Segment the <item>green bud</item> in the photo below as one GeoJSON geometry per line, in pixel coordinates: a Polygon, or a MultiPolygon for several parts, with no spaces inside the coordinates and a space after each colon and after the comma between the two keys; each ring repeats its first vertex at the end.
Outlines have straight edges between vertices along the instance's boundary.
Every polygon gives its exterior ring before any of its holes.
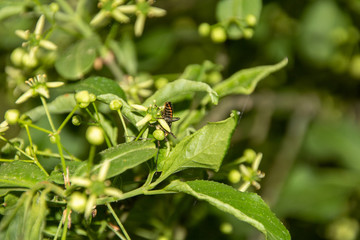
{"type": "Polygon", "coordinates": [[[87,129],[86,134],[86,138],[89,143],[93,145],[101,145],[104,141],[104,135],[103,130],[99,127],[95,126],[91,126],[87,129]]]}
{"type": "Polygon", "coordinates": [[[233,231],[233,227],[230,223],[226,222],[225,222],[221,224],[220,227],[220,231],[225,234],[231,234],[233,231]]]}
{"type": "Polygon", "coordinates": [[[252,38],[254,34],[254,30],[250,28],[246,28],[243,30],[244,38],[248,39],[252,38]]]}
{"type": "Polygon", "coordinates": [[[205,37],[209,36],[211,30],[211,26],[207,23],[201,23],[198,28],[198,32],[201,36],[205,37]]]}
{"type": "Polygon", "coordinates": [[[76,115],[72,117],[72,123],[74,126],[78,126],[81,125],[82,121],[80,116],[78,115],[76,115]]]}
{"type": "Polygon", "coordinates": [[[5,116],[5,120],[11,125],[16,124],[19,118],[20,114],[19,110],[15,109],[8,109],[10,110],[6,111],[5,116]]]}
{"type": "Polygon", "coordinates": [[[60,7],[59,6],[57,3],[54,2],[50,4],[49,7],[51,11],[55,13],[56,12],[58,12],[60,7]]]}
{"type": "Polygon", "coordinates": [[[224,28],[220,26],[216,26],[218,27],[214,27],[211,31],[211,37],[212,41],[214,41],[216,43],[221,43],[226,41],[227,37],[226,33],[224,28]]]}
{"type": "Polygon", "coordinates": [[[38,65],[38,61],[34,54],[25,53],[23,56],[22,61],[23,65],[27,67],[32,68],[36,67],[38,65]]]}
{"type": "Polygon", "coordinates": [[[238,183],[240,180],[241,179],[241,175],[239,171],[234,169],[230,171],[228,175],[228,180],[233,184],[238,183]]]}
{"type": "Polygon", "coordinates": [[[22,48],[16,48],[16,50],[15,48],[11,54],[10,58],[12,63],[16,66],[20,66],[22,64],[22,60],[25,53],[26,53],[24,49],[22,48]]]}
{"type": "Polygon", "coordinates": [[[90,92],[89,97],[90,102],[95,102],[96,100],[96,95],[92,93],[91,94],[90,92]]]}
{"type": "Polygon", "coordinates": [[[75,192],[70,196],[70,200],[68,204],[69,204],[70,208],[77,212],[81,213],[84,212],[86,206],[87,198],[85,194],[79,192],[75,192]]]}
{"type": "Polygon", "coordinates": [[[248,25],[249,26],[251,26],[252,27],[256,25],[257,21],[256,17],[252,14],[250,14],[246,16],[245,20],[248,25]]]}
{"type": "Polygon", "coordinates": [[[156,129],[153,133],[154,138],[157,140],[161,141],[165,139],[165,134],[162,130],[158,129],[156,129]]]}
{"type": "Polygon", "coordinates": [[[110,109],[113,110],[119,110],[121,109],[123,105],[121,101],[117,99],[113,100],[112,100],[109,105],[110,109]]]}
{"type": "Polygon", "coordinates": [[[53,134],[51,137],[50,135],[50,139],[49,137],[51,143],[54,144],[56,143],[56,138],[53,134]]]}
{"type": "Polygon", "coordinates": [[[75,96],[76,102],[80,104],[81,103],[85,103],[89,104],[90,102],[90,95],[88,91],[84,90],[82,91],[80,91],[75,94],[75,96]]]}

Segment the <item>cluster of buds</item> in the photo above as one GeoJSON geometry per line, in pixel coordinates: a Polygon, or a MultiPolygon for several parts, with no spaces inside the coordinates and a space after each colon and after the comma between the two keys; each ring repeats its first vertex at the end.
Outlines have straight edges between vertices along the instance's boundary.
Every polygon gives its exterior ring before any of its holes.
{"type": "Polygon", "coordinates": [[[110,181],[106,180],[107,173],[110,167],[110,161],[105,161],[99,171],[98,175],[93,175],[89,178],[79,177],[72,177],[70,180],[71,184],[77,186],[86,188],[85,194],[80,192],[75,192],[70,196],[69,203],[70,208],[80,213],[84,212],[86,218],[89,218],[94,209],[96,205],[96,200],[98,197],[109,196],[120,198],[123,194],[121,190],[109,186],[111,185],[110,181]]]}
{"type": "Polygon", "coordinates": [[[40,47],[52,51],[57,49],[57,46],[52,42],[44,38],[42,34],[44,27],[45,23],[45,19],[44,15],[41,15],[36,25],[34,32],[32,32],[29,30],[15,30],[15,34],[19,37],[26,41],[22,43],[22,48],[18,48],[14,50],[11,56],[11,59],[16,66],[22,64],[28,67],[33,67],[37,66],[38,62],[36,55],[37,52],[40,47]],[[24,51],[25,46],[29,51],[24,51]]]}
{"type": "Polygon", "coordinates": [[[143,74],[145,75],[135,76],[137,77],[128,76],[126,77],[126,81],[125,81],[121,84],[120,84],[123,90],[136,102],[140,102],[139,96],[145,98],[149,97],[152,93],[152,92],[149,88],[153,87],[154,81],[154,80],[149,77],[150,76],[143,74]]]}
{"type": "Polygon", "coordinates": [[[234,169],[229,172],[228,178],[231,183],[235,184],[241,181],[243,182],[238,190],[243,192],[247,190],[250,186],[250,185],[254,186],[257,190],[261,188],[259,181],[266,175],[258,169],[261,162],[262,157],[262,153],[255,153],[252,149],[247,149],[242,157],[235,162],[244,162],[239,165],[239,169],[234,169]],[[249,163],[252,166],[248,166],[249,163]]]}
{"type": "Polygon", "coordinates": [[[98,7],[102,9],[97,13],[90,23],[91,25],[96,26],[104,24],[104,20],[110,17],[114,18],[117,22],[126,23],[130,21],[128,14],[136,15],[137,18],[135,24],[135,35],[139,36],[142,34],[145,23],[146,17],[161,17],[165,15],[166,11],[162,9],[155,7],[150,6],[155,2],[152,0],[147,1],[143,0],[137,0],[135,5],[124,5],[125,0],[100,0],[98,7]]]}
{"type": "Polygon", "coordinates": [[[213,42],[220,43],[225,42],[228,38],[233,39],[237,39],[244,38],[249,39],[253,37],[254,31],[252,28],[256,25],[257,21],[256,17],[252,14],[248,14],[244,19],[232,19],[228,22],[223,22],[216,24],[212,26],[207,23],[201,23],[198,29],[200,35],[205,37],[209,36],[213,42]]]}

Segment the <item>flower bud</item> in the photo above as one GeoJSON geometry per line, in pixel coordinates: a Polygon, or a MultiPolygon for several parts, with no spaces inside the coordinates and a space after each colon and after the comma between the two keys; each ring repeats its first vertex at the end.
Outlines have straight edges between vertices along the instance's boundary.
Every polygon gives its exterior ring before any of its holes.
{"type": "Polygon", "coordinates": [[[10,58],[12,63],[17,66],[20,66],[22,63],[22,59],[25,53],[26,53],[24,49],[22,48],[16,48],[16,50],[15,48],[11,54],[10,58]]]}
{"type": "Polygon", "coordinates": [[[241,179],[241,175],[239,171],[234,169],[230,171],[228,175],[228,180],[233,184],[238,183],[240,180],[241,179]]]}
{"type": "Polygon", "coordinates": [[[72,117],[72,124],[75,126],[79,126],[80,125],[82,121],[80,116],[76,115],[72,117]]]}
{"type": "Polygon", "coordinates": [[[19,118],[20,114],[19,110],[15,109],[8,109],[10,110],[6,111],[5,116],[5,120],[11,125],[16,124],[19,118]]]}
{"type": "Polygon", "coordinates": [[[252,14],[250,14],[246,16],[245,20],[248,25],[249,26],[251,26],[252,27],[256,25],[257,21],[256,17],[252,14]]]}
{"type": "Polygon", "coordinates": [[[117,99],[113,100],[112,100],[109,105],[110,109],[113,110],[119,110],[121,109],[123,105],[121,101],[117,99]]]}
{"type": "Polygon", "coordinates": [[[216,26],[218,27],[214,27],[211,32],[211,37],[212,41],[214,41],[216,43],[221,43],[226,41],[227,37],[226,33],[224,28],[220,26],[216,26]]]}
{"type": "Polygon", "coordinates": [[[90,95],[88,91],[84,90],[83,91],[77,92],[75,95],[76,102],[78,103],[81,108],[83,108],[87,107],[90,102],[90,95]]]}
{"type": "Polygon", "coordinates": [[[211,28],[211,26],[207,23],[201,23],[198,28],[198,31],[201,36],[206,37],[210,34],[211,28]]]}
{"type": "Polygon", "coordinates": [[[243,30],[244,38],[248,39],[252,38],[254,34],[254,30],[250,28],[246,28],[243,30]]]}

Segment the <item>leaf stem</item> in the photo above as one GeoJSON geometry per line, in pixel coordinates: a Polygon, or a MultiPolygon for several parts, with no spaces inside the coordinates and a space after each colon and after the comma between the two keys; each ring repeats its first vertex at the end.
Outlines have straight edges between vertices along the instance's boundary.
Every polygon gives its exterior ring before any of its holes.
{"type": "Polygon", "coordinates": [[[117,223],[121,229],[127,240],[131,240],[131,239],[128,234],[126,230],[120,220],[111,206],[111,204],[110,203],[106,203],[107,206],[111,213],[115,219],[117,223]]]}

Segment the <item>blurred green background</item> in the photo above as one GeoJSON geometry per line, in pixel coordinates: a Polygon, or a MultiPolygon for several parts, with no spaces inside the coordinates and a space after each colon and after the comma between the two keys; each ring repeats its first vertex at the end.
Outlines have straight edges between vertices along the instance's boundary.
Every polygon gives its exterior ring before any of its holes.
{"type": "MultiPolygon", "coordinates": [[[[243,112],[242,119],[235,134],[225,161],[230,161],[240,157],[245,149],[251,148],[264,154],[260,169],[267,174],[261,185],[260,194],[289,230],[293,239],[312,239],[347,240],[360,239],[359,229],[360,211],[360,101],[360,55],[359,50],[360,0],[321,0],[263,1],[263,7],[252,39],[228,40],[223,43],[215,43],[208,37],[201,37],[198,33],[198,26],[202,23],[217,24],[216,9],[219,0],[158,0],[155,5],[168,11],[165,17],[147,21],[143,37],[135,39],[139,70],[157,74],[181,73],[188,64],[201,64],[207,59],[222,66],[224,79],[240,69],[276,63],[287,57],[289,62],[286,68],[262,81],[251,96],[231,96],[224,99],[210,113],[205,121],[216,121],[225,118],[233,108],[243,112]]],[[[205,239],[260,239],[257,231],[249,231],[249,227],[205,204],[197,203],[190,215],[186,210],[176,209],[179,215],[187,215],[182,220],[188,228],[188,239],[202,239],[201,236],[209,236],[205,239]],[[232,232],[225,235],[225,231],[219,232],[218,225],[227,227],[225,223],[233,224],[232,232]]],[[[33,26],[37,19],[4,19],[0,24],[1,73],[0,78],[0,111],[2,115],[8,108],[15,107],[13,93],[9,91],[5,66],[10,64],[9,56],[12,50],[21,45],[21,40],[12,35],[15,29],[33,26]]],[[[173,201],[185,206],[195,205],[191,197],[173,197],[173,201]]],[[[143,201],[157,201],[154,196],[143,201]]],[[[168,212],[176,211],[169,206],[168,212]]]]}

